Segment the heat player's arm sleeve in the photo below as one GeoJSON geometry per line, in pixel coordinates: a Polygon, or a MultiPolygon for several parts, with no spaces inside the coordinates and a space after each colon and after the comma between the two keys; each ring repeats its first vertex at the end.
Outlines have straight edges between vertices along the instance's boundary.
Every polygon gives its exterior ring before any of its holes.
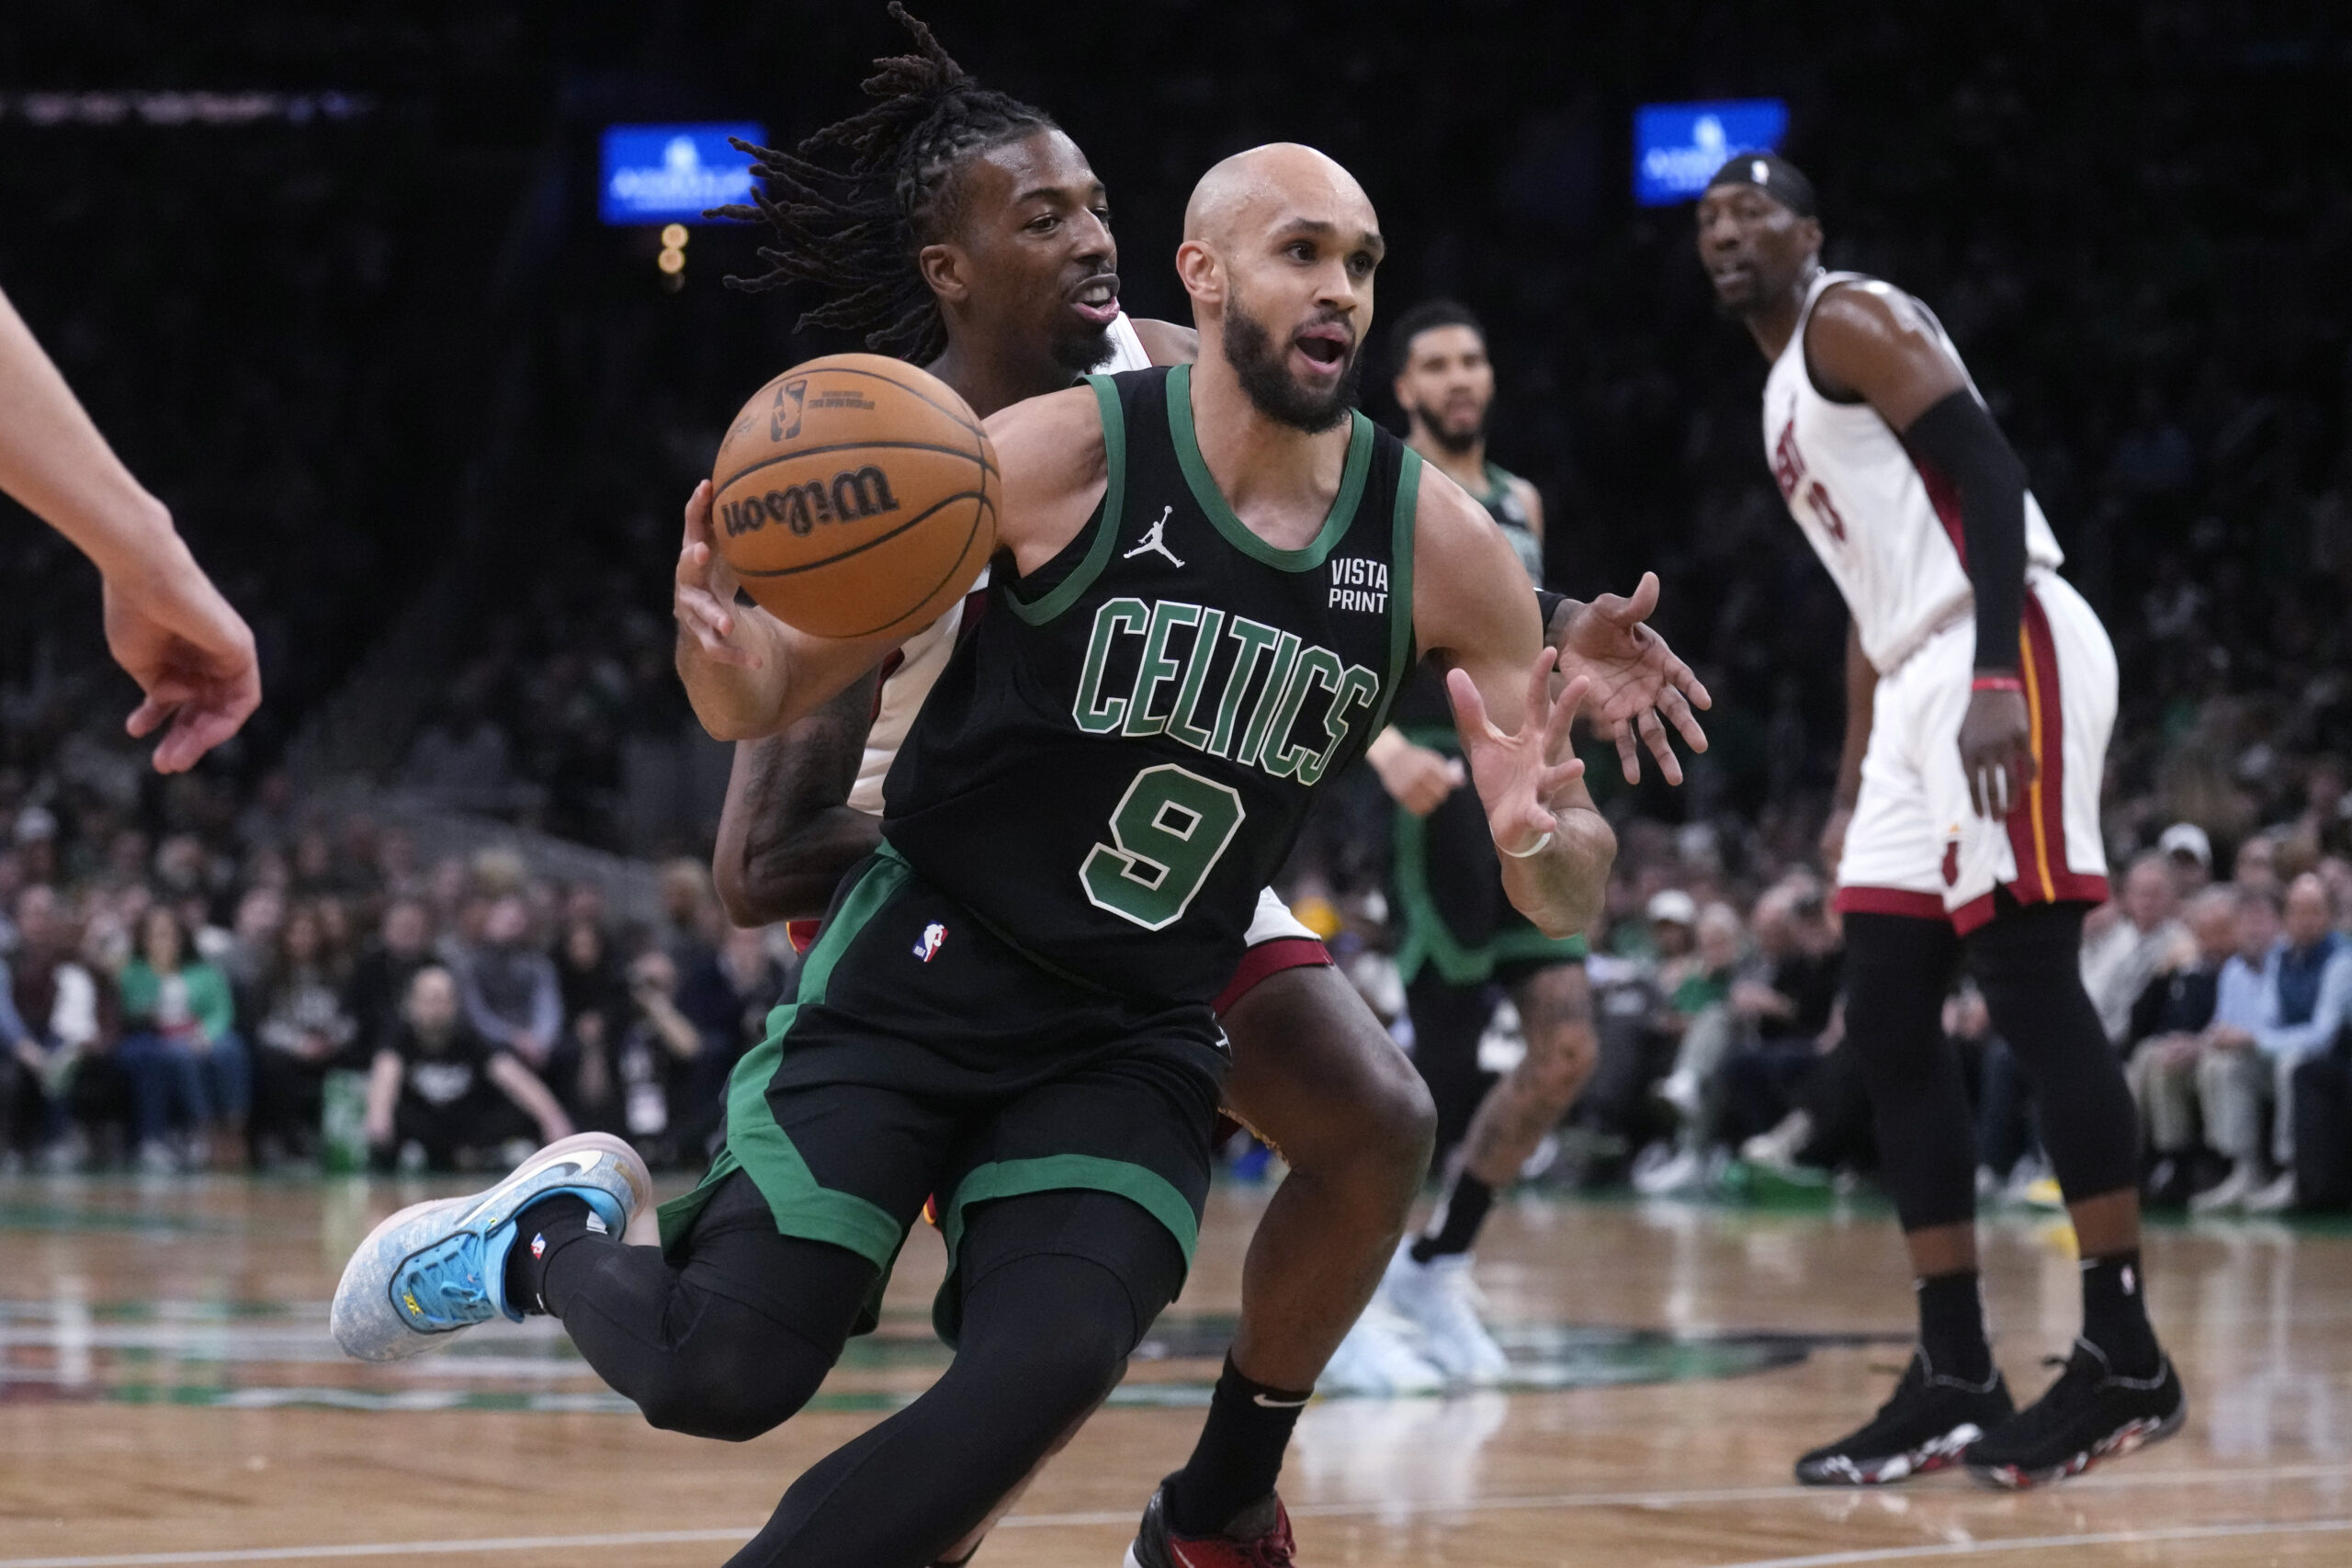
{"type": "Polygon", "coordinates": [[[2026,476],[2023,466],[1984,406],[1963,387],[1933,404],[1903,433],[1905,443],[1949,479],[1959,493],[1966,570],[1973,591],[1976,618],[1975,668],[1985,671],[2015,671],[2020,660],[2019,634],[2026,562],[2024,504],[2026,476]]]}

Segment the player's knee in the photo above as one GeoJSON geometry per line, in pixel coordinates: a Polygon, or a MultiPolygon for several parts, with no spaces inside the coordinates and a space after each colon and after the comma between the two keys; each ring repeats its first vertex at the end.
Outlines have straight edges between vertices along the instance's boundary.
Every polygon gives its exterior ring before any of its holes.
{"type": "Polygon", "coordinates": [[[804,1406],[821,1381],[825,1368],[802,1369],[786,1357],[781,1364],[772,1361],[761,1366],[710,1366],[669,1380],[639,1394],[637,1402],[647,1422],[657,1428],[718,1441],[747,1442],[776,1428],[804,1406]]]}

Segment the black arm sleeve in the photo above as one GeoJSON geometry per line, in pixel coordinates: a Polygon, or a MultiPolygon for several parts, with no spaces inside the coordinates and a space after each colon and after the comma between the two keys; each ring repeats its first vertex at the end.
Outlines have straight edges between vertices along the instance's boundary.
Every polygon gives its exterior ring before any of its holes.
{"type": "Polygon", "coordinates": [[[1930,407],[1904,432],[1903,440],[1932,482],[1939,475],[1959,495],[1965,569],[1973,588],[1976,617],[1976,669],[2015,671],[2020,660],[2019,633],[2026,563],[2024,505],[2026,477],[2022,465],[1990,416],[1970,390],[1962,387],[1930,407]]]}
{"type": "Polygon", "coordinates": [[[1548,639],[1552,619],[1566,598],[1564,594],[1553,592],[1539,587],[1534,590],[1539,611],[1540,620],[1548,639]]]}

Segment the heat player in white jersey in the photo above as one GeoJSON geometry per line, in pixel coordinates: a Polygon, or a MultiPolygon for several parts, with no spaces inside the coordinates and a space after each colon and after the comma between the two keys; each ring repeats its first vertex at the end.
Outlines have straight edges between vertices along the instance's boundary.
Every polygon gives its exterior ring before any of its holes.
{"type": "Polygon", "coordinates": [[[1835,865],[1847,943],[1846,1027],[1873,1106],[1883,1179],[1895,1201],[1917,1280],[1921,1344],[1894,1396],[1868,1425],[1798,1461],[1798,1479],[1818,1484],[1877,1484],[1959,1462],[1988,1483],[2017,1487],[2059,1479],[2177,1431],[2187,1408],[2178,1380],[2146,1319],[2140,1280],[2137,1122],[2124,1077],[2079,978],[2081,917],[2108,896],[2097,803],[2118,687],[2115,656],[2097,615],[2056,571],[2064,558],[2017,459],[1929,309],[1883,281],[1821,267],[1822,231],[1811,183],[1782,158],[1742,153],[1717,172],[1698,206],[1698,248],[1721,307],[1746,325],[1769,361],[1762,441],[1776,484],[1849,607],[1849,736],[1824,856],[1835,865]],[[1996,1026],[2035,1089],[2040,1126],[2069,1207],[2083,1259],[2084,1331],[2065,1371],[2041,1400],[2017,1412],[1987,1347],[1976,1265],[1972,1118],[1958,1060],[1940,1026],[1940,1006],[1962,958],[1972,964],[1996,1026]]]}

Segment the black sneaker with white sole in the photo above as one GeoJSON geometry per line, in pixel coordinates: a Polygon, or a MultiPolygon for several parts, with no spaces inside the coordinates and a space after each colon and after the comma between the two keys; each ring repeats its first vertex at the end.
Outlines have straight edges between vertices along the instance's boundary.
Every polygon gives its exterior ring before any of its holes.
{"type": "Polygon", "coordinates": [[[2135,1378],[2117,1373],[2104,1355],[2087,1340],[2078,1339],[2070,1357],[2047,1362],[2064,1367],[2060,1376],[2037,1401],[1969,1448],[1963,1459],[1973,1478],[1989,1486],[2018,1491],[2063,1480],[2172,1436],[2184,1424],[2187,1409],[2184,1389],[2168,1358],[2161,1357],[2154,1374],[2135,1378]]]}
{"type": "Polygon", "coordinates": [[[1796,1480],[1807,1485],[1865,1486],[1891,1483],[1952,1466],[1972,1443],[2014,1418],[2015,1405],[1997,1370],[1982,1384],[1934,1373],[1924,1348],[1917,1348],[1894,1393],[1869,1423],[1847,1437],[1805,1454],[1795,1464],[1796,1480]]]}

